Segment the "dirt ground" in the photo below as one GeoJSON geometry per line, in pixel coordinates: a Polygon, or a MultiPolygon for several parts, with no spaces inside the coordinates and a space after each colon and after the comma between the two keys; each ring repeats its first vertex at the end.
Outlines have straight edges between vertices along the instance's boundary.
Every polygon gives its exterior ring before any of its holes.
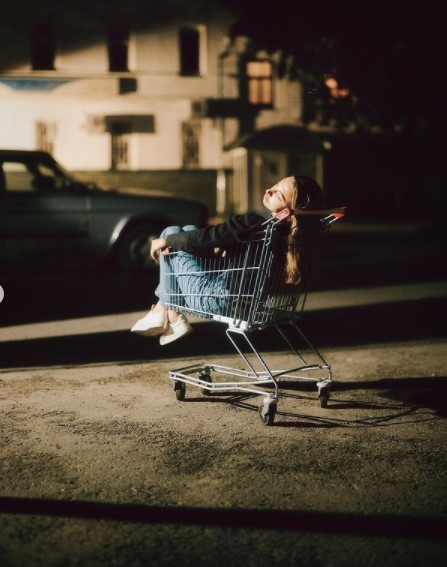
{"type": "MultiPolygon", "coordinates": [[[[1,456],[0,563],[4,566],[182,566],[186,565],[313,566],[436,566],[445,565],[447,514],[446,390],[447,343],[442,339],[325,348],[323,354],[332,365],[335,381],[327,409],[320,407],[315,388],[289,382],[283,385],[274,426],[266,427],[257,414],[260,398],[247,394],[202,394],[200,389],[188,385],[185,401],[176,400],[168,370],[202,361],[197,356],[118,363],[100,362],[6,369],[0,372],[1,456]]],[[[214,360],[208,356],[205,362],[237,366],[240,358],[223,353],[214,360]]],[[[272,351],[271,360],[280,368],[290,363],[286,354],[272,351]]]]}
{"type": "MultiPolygon", "coordinates": [[[[314,343],[333,367],[334,385],[327,409],[319,406],[315,385],[283,383],[274,425],[267,428],[257,415],[261,397],[238,393],[204,395],[199,389],[188,385],[184,402],[176,399],[168,371],[200,362],[238,367],[240,360],[226,345],[222,327],[196,323],[194,333],[166,348],[128,332],[136,314],[150,306],[149,290],[155,289],[147,280],[94,272],[3,274],[1,283],[5,291],[0,314],[0,563],[1,567],[168,567],[199,566],[272,567],[441,567],[447,555],[447,372],[445,239],[418,229],[393,230],[347,230],[337,235],[327,256],[330,261],[315,306],[307,302],[305,324],[314,343]]],[[[262,346],[275,369],[287,367],[289,359],[268,336],[262,346]]]]}

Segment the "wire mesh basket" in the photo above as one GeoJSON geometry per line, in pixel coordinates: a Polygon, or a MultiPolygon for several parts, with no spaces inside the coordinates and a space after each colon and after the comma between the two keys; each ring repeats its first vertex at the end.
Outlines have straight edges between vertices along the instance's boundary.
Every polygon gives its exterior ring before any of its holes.
{"type": "MultiPolygon", "coordinates": [[[[209,395],[216,391],[241,392],[264,396],[258,411],[262,421],[266,425],[273,424],[277,409],[277,401],[280,395],[279,384],[282,379],[316,382],[321,407],[327,407],[332,379],[331,367],[300,329],[299,322],[305,303],[307,292],[302,285],[287,284],[285,276],[285,244],[287,224],[279,220],[269,219],[262,228],[228,249],[213,249],[197,255],[195,271],[175,270],[170,269],[174,255],[183,253],[175,250],[165,255],[161,261],[166,262],[163,272],[164,286],[169,292],[165,301],[167,308],[185,314],[227,324],[226,334],[243,361],[246,369],[227,367],[218,364],[202,363],[170,371],[169,377],[174,383],[174,388],[178,401],[185,398],[186,384],[201,388],[202,393],[209,395]],[[285,368],[273,368],[259,351],[252,339],[253,333],[273,327],[283,341],[286,348],[293,356],[292,365],[285,368]],[[306,355],[296,346],[297,342],[304,344],[306,355]],[[212,282],[217,285],[208,286],[206,282],[212,282]]],[[[330,211],[316,211],[320,216],[322,231],[345,214],[343,210],[330,211]]]]}

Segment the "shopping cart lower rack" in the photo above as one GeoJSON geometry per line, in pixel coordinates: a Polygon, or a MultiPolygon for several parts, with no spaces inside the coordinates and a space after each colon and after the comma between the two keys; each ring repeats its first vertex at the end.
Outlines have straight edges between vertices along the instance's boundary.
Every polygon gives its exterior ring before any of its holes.
{"type": "MultiPolygon", "coordinates": [[[[266,222],[262,230],[228,250],[214,250],[200,256],[200,278],[207,274],[212,281],[219,281],[219,291],[211,293],[202,290],[198,293],[187,293],[190,288],[191,278],[199,277],[198,273],[172,270],[170,259],[180,252],[172,251],[161,259],[167,264],[163,272],[170,290],[168,308],[190,315],[227,324],[226,335],[242,359],[244,368],[229,367],[218,364],[201,363],[176,369],[169,372],[177,400],[185,400],[186,385],[198,387],[205,396],[218,392],[239,392],[263,397],[258,412],[263,423],[270,426],[274,423],[282,381],[310,382],[316,384],[320,407],[327,407],[333,381],[331,367],[303,333],[299,325],[306,298],[306,291],[301,286],[285,284],[282,270],[276,268],[285,259],[278,258],[284,249],[281,243],[285,222],[272,219],[266,222]],[[290,362],[286,368],[276,368],[258,351],[254,338],[270,327],[291,356],[281,354],[281,359],[290,362]]],[[[321,233],[333,222],[345,215],[343,208],[329,211],[316,211],[321,233]]]]}

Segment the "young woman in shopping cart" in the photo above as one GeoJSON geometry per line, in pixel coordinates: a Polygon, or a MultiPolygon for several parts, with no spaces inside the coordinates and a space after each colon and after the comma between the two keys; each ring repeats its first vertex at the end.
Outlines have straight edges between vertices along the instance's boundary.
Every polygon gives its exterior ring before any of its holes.
{"type": "MultiPolygon", "coordinates": [[[[184,314],[169,308],[170,280],[165,274],[182,274],[183,278],[177,278],[183,295],[185,307],[200,309],[200,302],[207,302],[206,309],[210,310],[210,301],[216,302],[215,309],[219,309],[219,301],[224,301],[224,284],[221,273],[211,276],[209,272],[202,272],[200,257],[201,252],[217,249],[229,249],[252,233],[261,230],[267,218],[255,213],[247,213],[233,216],[220,224],[200,229],[194,226],[176,227],[167,227],[161,234],[159,238],[152,241],[151,255],[154,260],[160,263],[160,282],[155,292],[159,300],[144,317],[136,322],[130,331],[148,336],[160,336],[160,344],[165,345],[191,332],[192,328],[184,314]],[[173,249],[180,252],[173,254],[166,254],[173,249]]],[[[288,218],[282,222],[287,223],[287,234],[284,245],[286,249],[283,256],[285,265],[277,267],[283,270],[286,283],[299,284],[306,274],[312,231],[306,230],[306,223],[298,219],[294,211],[311,211],[323,208],[323,191],[315,180],[306,176],[296,175],[284,178],[264,193],[263,204],[271,213],[270,217],[280,217],[288,210],[288,218]]]]}

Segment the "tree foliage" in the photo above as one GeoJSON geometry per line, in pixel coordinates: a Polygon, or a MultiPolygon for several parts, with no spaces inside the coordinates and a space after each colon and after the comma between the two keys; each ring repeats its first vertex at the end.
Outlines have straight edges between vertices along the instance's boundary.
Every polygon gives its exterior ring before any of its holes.
{"type": "Polygon", "coordinates": [[[233,34],[246,34],[255,40],[258,46],[272,52],[279,50],[286,56],[293,56],[294,70],[304,82],[307,105],[307,119],[312,120],[319,111],[321,120],[333,120],[342,127],[349,123],[368,130],[403,131],[417,135],[434,133],[438,130],[441,105],[441,91],[442,17],[432,0],[412,5],[406,2],[378,0],[370,2],[330,1],[277,0],[269,5],[262,5],[256,0],[222,0],[237,16],[233,34]],[[330,76],[337,81],[339,90],[347,89],[350,95],[334,97],[324,83],[330,76]]]}

